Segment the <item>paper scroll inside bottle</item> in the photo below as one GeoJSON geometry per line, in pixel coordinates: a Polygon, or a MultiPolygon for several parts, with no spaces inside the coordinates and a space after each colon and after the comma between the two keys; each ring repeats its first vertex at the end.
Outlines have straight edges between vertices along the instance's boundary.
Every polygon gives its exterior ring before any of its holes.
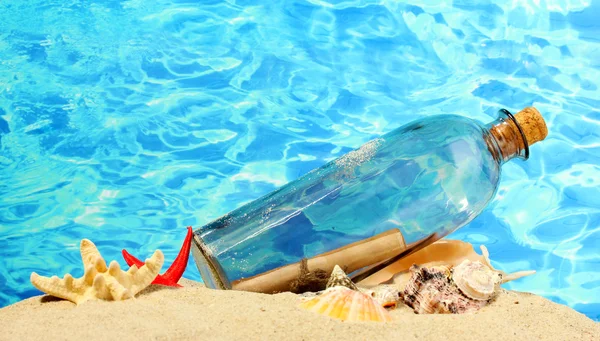
{"type": "MultiPolygon", "coordinates": [[[[306,260],[308,270],[313,271],[320,270],[330,275],[335,265],[339,265],[349,273],[391,258],[401,253],[406,249],[406,245],[400,231],[396,229],[388,231],[379,235],[315,256],[306,260]]],[[[268,293],[272,293],[290,291],[290,283],[297,279],[301,270],[301,262],[291,264],[277,268],[260,275],[232,282],[232,288],[238,290],[268,293]]]]}

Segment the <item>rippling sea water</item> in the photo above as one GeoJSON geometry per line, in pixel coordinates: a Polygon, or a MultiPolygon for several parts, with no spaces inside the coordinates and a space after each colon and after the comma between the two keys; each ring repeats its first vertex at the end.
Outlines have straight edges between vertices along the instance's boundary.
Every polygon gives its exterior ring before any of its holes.
{"type": "MultiPolygon", "coordinates": [[[[501,187],[486,212],[450,237],[488,246],[494,265],[506,271],[537,269],[537,275],[508,284],[508,288],[535,293],[570,306],[596,320],[600,319],[600,21],[600,1],[580,0],[492,1],[280,1],[153,1],[5,0],[0,3],[0,307],[40,293],[29,284],[29,273],[82,275],[77,245],[82,237],[92,239],[106,258],[121,261],[122,247],[143,258],[159,248],[165,252],[168,265],[177,254],[188,225],[199,226],[411,120],[435,114],[454,113],[487,122],[503,107],[515,111],[533,104],[545,115],[550,131],[547,140],[532,147],[529,161],[512,161],[504,166],[501,187]]],[[[191,259],[185,277],[201,279],[191,259]]]]}

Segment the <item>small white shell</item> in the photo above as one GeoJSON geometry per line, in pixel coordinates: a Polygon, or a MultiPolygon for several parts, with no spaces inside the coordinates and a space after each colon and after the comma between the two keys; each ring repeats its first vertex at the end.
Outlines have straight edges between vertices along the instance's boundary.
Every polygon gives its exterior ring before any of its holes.
{"type": "Polygon", "coordinates": [[[371,296],[378,303],[384,308],[388,308],[395,309],[398,305],[401,300],[399,291],[397,287],[392,285],[380,285],[373,288],[367,289],[359,289],[363,292],[371,296]]]}
{"type": "Polygon", "coordinates": [[[464,295],[472,299],[477,300],[486,301],[492,298],[502,280],[502,275],[498,272],[491,269],[486,265],[478,261],[472,262],[469,260],[465,260],[460,265],[456,266],[453,270],[452,278],[454,282],[464,295]]]}
{"type": "Polygon", "coordinates": [[[508,274],[502,271],[494,269],[489,259],[489,253],[486,247],[482,245],[481,248],[484,259],[484,263],[477,261],[473,262],[467,259],[457,266],[453,268],[452,279],[456,285],[464,295],[474,300],[479,300],[486,301],[491,299],[498,291],[501,284],[526,276],[536,273],[533,271],[524,271],[508,274]]]}

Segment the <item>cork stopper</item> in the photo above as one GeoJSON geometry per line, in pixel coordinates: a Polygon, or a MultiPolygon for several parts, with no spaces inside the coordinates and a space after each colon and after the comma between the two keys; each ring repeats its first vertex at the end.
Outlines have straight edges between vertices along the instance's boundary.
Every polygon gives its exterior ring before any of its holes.
{"type": "Polygon", "coordinates": [[[527,141],[527,144],[530,146],[537,142],[544,140],[548,134],[548,130],[545,122],[541,114],[536,108],[532,107],[525,108],[515,115],[515,118],[523,132],[527,141]]]}
{"type": "Polygon", "coordinates": [[[505,162],[516,157],[526,160],[529,158],[529,147],[535,143],[544,140],[548,134],[548,130],[545,122],[538,110],[533,107],[527,107],[515,115],[504,109],[499,110],[499,117],[494,121],[489,123],[487,126],[491,138],[488,142],[489,150],[496,159],[505,162]]]}

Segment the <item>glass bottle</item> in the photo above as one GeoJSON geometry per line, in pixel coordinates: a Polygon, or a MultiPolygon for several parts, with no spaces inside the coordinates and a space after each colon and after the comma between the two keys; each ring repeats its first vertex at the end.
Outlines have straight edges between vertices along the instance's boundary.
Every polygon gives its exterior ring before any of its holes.
{"type": "Polygon", "coordinates": [[[355,150],[314,170],[274,191],[227,214],[194,231],[192,253],[205,284],[210,288],[242,290],[269,293],[288,291],[292,282],[297,279],[303,268],[329,273],[337,263],[356,281],[464,226],[482,212],[497,190],[502,165],[513,158],[528,159],[530,145],[547,137],[547,128],[541,114],[531,106],[515,115],[504,109],[500,110],[497,119],[485,125],[463,116],[447,115],[432,116],[409,123],[367,143],[355,150]]]}

